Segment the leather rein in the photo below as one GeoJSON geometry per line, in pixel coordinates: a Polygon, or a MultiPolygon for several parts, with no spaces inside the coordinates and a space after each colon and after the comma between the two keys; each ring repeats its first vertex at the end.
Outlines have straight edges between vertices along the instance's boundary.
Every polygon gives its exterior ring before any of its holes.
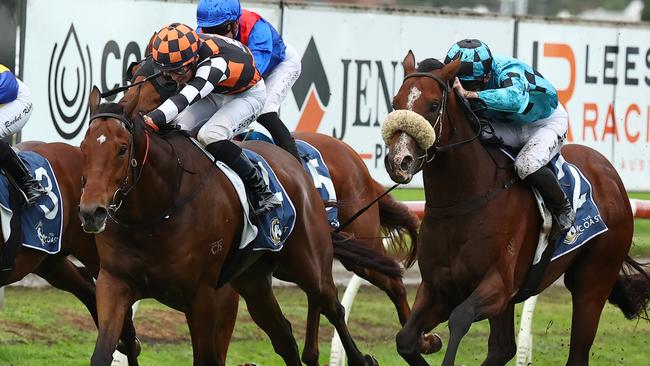
{"type": "MultiPolygon", "coordinates": [[[[192,173],[184,167],[174,145],[165,139],[172,149],[176,158],[176,170],[172,201],[169,207],[162,213],[150,219],[145,220],[141,220],[137,223],[130,223],[120,219],[115,215],[121,207],[128,194],[135,188],[141,177],[147,161],[150,144],[150,137],[146,128],[144,131],[146,138],[146,145],[143,159],[140,164],[135,156],[134,124],[123,115],[112,113],[96,113],[90,119],[90,123],[97,119],[104,118],[112,118],[120,121],[130,134],[130,147],[129,166],[121,183],[112,196],[111,202],[107,208],[109,217],[120,226],[130,230],[137,230],[153,226],[163,222],[170,218],[173,213],[194,199],[206,184],[207,180],[211,177],[214,169],[210,169],[209,173],[204,175],[198,188],[181,201],[179,201],[177,196],[182,178],[184,172],[192,173]],[[132,183],[129,184],[129,177],[134,177],[132,183]]],[[[82,175],[82,191],[85,185],[85,180],[82,175]]]]}

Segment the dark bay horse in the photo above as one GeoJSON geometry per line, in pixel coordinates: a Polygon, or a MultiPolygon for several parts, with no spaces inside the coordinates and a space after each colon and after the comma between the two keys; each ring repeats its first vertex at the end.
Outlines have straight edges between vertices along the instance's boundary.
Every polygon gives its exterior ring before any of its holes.
{"type": "MultiPolygon", "coordinates": [[[[84,230],[95,233],[101,266],[97,284],[97,304],[99,319],[99,335],[91,361],[91,365],[109,365],[127,308],[137,299],[152,297],[185,313],[191,333],[195,365],[223,364],[218,357],[211,353],[216,330],[210,318],[221,309],[215,309],[210,301],[227,257],[239,242],[243,220],[242,208],[234,188],[223,173],[186,137],[177,132],[161,135],[150,133],[140,118],[130,122],[128,117],[134,110],[137,98],[125,105],[110,103],[100,105],[100,93],[95,87],[90,95],[91,124],[81,145],[84,156],[84,189],[79,206],[84,230]]],[[[269,336],[275,350],[287,365],[301,365],[300,356],[288,322],[284,317],[271,290],[271,275],[297,283],[308,296],[308,324],[303,361],[311,366],[318,363],[318,350],[313,348],[321,312],[334,325],[341,337],[351,365],[376,365],[376,360],[358,350],[347,329],[331,274],[333,252],[337,251],[344,262],[355,262],[392,276],[400,276],[400,270],[393,260],[373,252],[352,240],[341,239],[330,231],[323,204],[311,180],[292,156],[276,146],[257,142],[243,144],[263,156],[275,171],[296,208],[297,219],[293,232],[280,252],[264,252],[256,257],[256,262],[230,283],[245,300],[252,318],[269,336]]]]}
{"type": "MultiPolygon", "coordinates": [[[[349,221],[353,216],[385,191],[384,187],[372,178],[365,163],[349,145],[333,137],[319,133],[303,132],[294,132],[293,137],[307,142],[318,149],[329,169],[337,197],[337,204],[339,211],[339,218],[342,223],[349,221]]],[[[404,263],[405,267],[410,267],[415,259],[415,245],[417,241],[418,220],[405,205],[397,201],[390,195],[385,195],[374,205],[350,223],[344,230],[352,234],[361,242],[371,249],[382,254],[386,253],[382,238],[388,237],[392,252],[405,254],[404,263]],[[412,245],[409,247],[400,234],[410,235],[412,245]]],[[[128,89],[119,103],[128,104],[134,99],[138,100],[131,118],[135,118],[135,114],[149,112],[157,107],[169,97],[177,92],[176,83],[161,76],[143,83],[138,88],[128,89]]],[[[406,290],[400,278],[388,276],[380,272],[358,266],[350,266],[350,270],[384,291],[395,305],[400,323],[404,325],[410,314],[410,307],[407,301],[406,290]]],[[[142,82],[155,72],[151,61],[132,62],[126,76],[134,83],[142,82]]],[[[431,353],[440,349],[442,341],[436,336],[427,334],[422,338],[422,353],[431,353]]],[[[234,314],[231,319],[235,321],[234,314]]]]}
{"type": "MultiPolygon", "coordinates": [[[[83,232],[76,209],[78,205],[81,193],[81,174],[83,166],[83,159],[80,149],[63,143],[24,142],[16,146],[21,149],[33,151],[45,157],[49,162],[58,182],[62,200],[59,207],[63,209],[63,228],[61,240],[61,251],[56,254],[50,254],[23,246],[16,257],[13,270],[4,285],[16,282],[20,280],[29,273],[35,273],[43,278],[54,287],[72,293],[87,307],[96,325],[98,320],[97,315],[94,280],[99,272],[99,260],[95,244],[94,236],[83,232]],[[77,267],[68,259],[67,255],[74,255],[85,267],[77,267]]],[[[136,365],[140,346],[135,337],[135,332],[130,315],[124,319],[124,327],[121,336],[119,350],[127,356],[131,366],[136,365]]]]}
{"type": "MultiPolygon", "coordinates": [[[[387,170],[395,182],[407,182],[421,169],[423,173],[426,196],[426,208],[421,228],[417,255],[422,277],[410,318],[396,337],[398,353],[411,365],[427,365],[417,348],[419,334],[429,331],[442,322],[449,320],[450,340],[442,365],[454,366],[459,343],[474,321],[489,319],[491,329],[488,344],[488,356],[482,365],[504,365],[516,352],[512,297],[522,285],[533,258],[541,223],[531,189],[521,182],[508,186],[515,173],[505,156],[492,147],[484,146],[477,138],[481,128],[466,118],[462,104],[450,88],[460,64],[456,61],[436,70],[424,61],[416,70],[414,54],[409,51],[403,62],[405,79],[393,101],[395,110],[383,133],[391,151],[386,160],[387,170]]],[[[610,230],[592,239],[590,243],[551,262],[538,289],[542,291],[564,273],[566,286],[572,294],[573,308],[570,350],[567,365],[587,365],[602,309],[608,298],[629,318],[637,317],[645,311],[650,293],[650,281],[644,269],[627,255],[632,241],[633,217],[625,188],[617,172],[604,156],[586,146],[568,145],[561,151],[566,160],[580,168],[593,187],[593,198],[610,230]],[[621,268],[638,272],[620,275],[621,268]]]]}

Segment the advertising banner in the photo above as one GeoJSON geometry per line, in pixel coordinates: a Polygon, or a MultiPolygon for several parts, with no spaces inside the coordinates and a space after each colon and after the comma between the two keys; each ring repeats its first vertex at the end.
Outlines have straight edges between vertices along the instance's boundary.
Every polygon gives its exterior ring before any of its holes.
{"type": "MultiPolygon", "coordinates": [[[[281,110],[283,121],[293,129],[305,131],[315,131],[335,136],[351,145],[365,161],[373,177],[385,185],[392,183],[385,170],[383,162],[386,151],[381,135],[381,124],[385,117],[392,109],[392,99],[402,83],[403,71],[401,63],[410,48],[418,61],[433,57],[442,60],[453,43],[465,38],[482,38],[496,52],[511,55],[513,48],[513,19],[479,17],[471,19],[430,14],[396,13],[348,10],[332,8],[307,8],[287,6],[284,11],[283,33],[285,41],[296,48],[302,56],[302,75],[293,87],[281,110]]],[[[421,175],[417,175],[410,186],[422,186],[421,175]]]]}
{"type": "MultiPolygon", "coordinates": [[[[82,140],[88,123],[88,96],[92,86],[96,85],[103,91],[124,85],[123,75],[130,63],[143,58],[150,36],[165,25],[176,21],[196,27],[196,3],[122,0],[107,1],[93,0],[80,1],[76,0],[28,0],[27,11],[23,79],[31,90],[34,101],[34,110],[29,122],[22,131],[22,140],[61,141],[76,145],[82,140]]],[[[277,25],[280,17],[279,8],[257,5],[248,8],[259,13],[277,25]]],[[[110,101],[118,101],[122,94],[106,99],[110,101]]]]}
{"type": "Polygon", "coordinates": [[[612,161],[630,190],[650,189],[650,175],[648,137],[648,115],[650,88],[650,63],[647,42],[641,42],[650,35],[649,29],[624,29],[612,24],[576,23],[544,21],[523,21],[519,23],[518,40],[518,57],[532,65],[556,86],[560,100],[570,114],[569,142],[583,144],[595,149],[612,161]]]}
{"type": "Polygon", "coordinates": [[[628,190],[650,190],[650,43],[650,29],[626,27],[618,30],[619,37],[616,50],[618,55],[617,70],[617,81],[615,89],[614,110],[616,119],[614,139],[613,163],[621,176],[628,190]]]}
{"type": "MultiPolygon", "coordinates": [[[[295,48],[302,58],[302,74],[289,93],[280,111],[282,119],[291,130],[314,131],[334,136],[350,144],[365,161],[373,176],[384,185],[392,184],[383,166],[386,150],[380,134],[382,120],[392,109],[392,98],[402,83],[403,73],[401,63],[408,51],[412,49],[418,61],[431,57],[442,59],[452,43],[465,38],[478,38],[489,45],[493,53],[513,55],[529,63],[556,86],[560,100],[570,114],[569,142],[591,146],[612,161],[629,190],[650,190],[650,62],[650,27],[623,24],[505,17],[389,9],[379,10],[336,6],[256,3],[242,5],[260,14],[282,32],[285,42],[295,48]]],[[[34,98],[34,110],[31,120],[22,131],[22,140],[62,141],[77,145],[82,140],[88,121],[87,95],[94,84],[104,91],[124,84],[123,75],[130,62],[141,59],[150,36],[165,24],[179,21],[195,27],[196,3],[183,1],[117,0],[109,2],[97,0],[26,0],[27,4],[22,75],[34,98]]],[[[409,186],[422,187],[419,174],[409,186]]],[[[118,101],[120,95],[107,100],[118,101]]]]}

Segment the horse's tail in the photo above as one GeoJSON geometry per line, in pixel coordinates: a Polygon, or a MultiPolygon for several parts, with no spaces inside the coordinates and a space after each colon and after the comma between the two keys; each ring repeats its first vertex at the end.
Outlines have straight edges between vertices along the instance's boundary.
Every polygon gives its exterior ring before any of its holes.
{"type": "Polygon", "coordinates": [[[375,251],[369,248],[357,240],[350,234],[343,232],[336,233],[332,229],[331,235],[334,251],[334,257],[340,261],[346,269],[352,271],[354,266],[358,266],[363,268],[381,273],[391,278],[402,278],[402,271],[398,263],[392,258],[384,254],[375,251]]]}
{"type": "Polygon", "coordinates": [[[609,296],[609,301],[618,307],[628,319],[643,318],[649,321],[647,310],[648,303],[650,299],[650,276],[645,270],[642,264],[634,260],[627,255],[624,261],[623,273],[617,280],[609,296]],[[634,270],[638,273],[631,274],[634,270]]]}
{"type": "MultiPolygon", "coordinates": [[[[395,200],[391,195],[387,194],[382,197],[378,202],[380,218],[380,224],[382,228],[382,232],[388,240],[391,251],[397,253],[404,253],[403,263],[406,268],[411,267],[415,262],[417,255],[417,249],[419,221],[418,217],[408,209],[406,205],[395,200]],[[410,245],[405,235],[406,233],[410,238],[410,245]]],[[[385,191],[384,187],[379,183],[375,181],[375,189],[378,195],[385,191]]]]}

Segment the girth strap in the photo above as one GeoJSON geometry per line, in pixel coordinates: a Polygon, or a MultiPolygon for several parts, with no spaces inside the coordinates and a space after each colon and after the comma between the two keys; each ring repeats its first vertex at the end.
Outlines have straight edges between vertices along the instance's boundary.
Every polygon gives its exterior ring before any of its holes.
{"type": "Polygon", "coordinates": [[[484,195],[476,196],[459,204],[445,207],[432,207],[425,203],[425,216],[436,218],[454,217],[466,214],[476,210],[484,206],[501,192],[506,190],[521,180],[516,177],[514,177],[502,186],[495,189],[491,189],[486,193],[484,195]]]}

